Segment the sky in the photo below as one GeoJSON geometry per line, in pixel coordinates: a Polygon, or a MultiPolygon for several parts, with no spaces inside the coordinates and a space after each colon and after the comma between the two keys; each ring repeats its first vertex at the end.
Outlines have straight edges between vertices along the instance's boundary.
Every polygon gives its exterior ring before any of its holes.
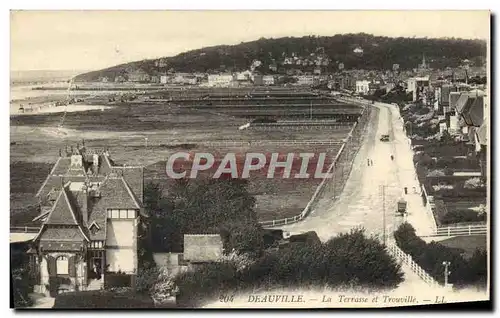
{"type": "Polygon", "coordinates": [[[331,36],[337,34],[362,32],[382,36],[479,38],[487,40],[489,36],[489,11],[484,11],[11,11],[11,34],[11,70],[96,70],[122,63],[151,58],[170,56],[193,49],[222,44],[236,44],[261,38],[313,35],[331,36]]]}

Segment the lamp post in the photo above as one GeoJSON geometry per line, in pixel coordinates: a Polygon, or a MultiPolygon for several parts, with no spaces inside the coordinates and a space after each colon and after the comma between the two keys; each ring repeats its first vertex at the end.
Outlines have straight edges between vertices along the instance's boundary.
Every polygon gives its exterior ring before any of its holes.
{"type": "Polygon", "coordinates": [[[448,269],[451,263],[448,261],[443,261],[444,271],[444,284],[446,288],[448,285],[448,278],[450,273],[451,273],[448,269]]]}

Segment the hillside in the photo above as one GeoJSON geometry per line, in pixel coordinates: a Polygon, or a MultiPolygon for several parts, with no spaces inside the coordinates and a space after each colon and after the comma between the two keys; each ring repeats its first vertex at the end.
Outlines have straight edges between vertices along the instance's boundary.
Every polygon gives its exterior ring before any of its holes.
{"type": "Polygon", "coordinates": [[[349,34],[326,37],[309,36],[297,38],[289,37],[274,39],[262,39],[230,46],[225,45],[203,48],[156,60],[146,60],[119,65],[97,71],[82,74],[76,77],[76,81],[95,81],[102,77],[114,78],[120,75],[128,79],[128,74],[137,70],[143,70],[151,76],[169,70],[177,72],[189,72],[232,71],[248,69],[254,60],[261,61],[254,64],[255,68],[264,73],[282,72],[288,68],[299,68],[306,71],[311,71],[317,64],[327,71],[333,71],[338,70],[338,63],[343,63],[345,69],[391,69],[393,64],[399,64],[402,70],[415,68],[422,60],[423,53],[427,62],[432,68],[457,67],[463,59],[468,59],[477,66],[481,66],[485,61],[487,46],[485,41],[477,40],[450,39],[410,38],[394,38],[377,36],[361,33],[359,34],[349,34]],[[301,59],[301,65],[296,64],[297,59],[301,59]],[[270,65],[275,65],[277,69],[269,68],[270,65]]]}

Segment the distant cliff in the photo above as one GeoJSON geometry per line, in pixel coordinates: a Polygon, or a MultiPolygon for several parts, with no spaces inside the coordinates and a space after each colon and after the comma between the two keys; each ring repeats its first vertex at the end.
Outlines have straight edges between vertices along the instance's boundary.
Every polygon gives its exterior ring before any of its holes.
{"type": "Polygon", "coordinates": [[[427,63],[433,68],[457,67],[463,60],[468,59],[473,65],[480,66],[485,63],[487,46],[486,41],[449,38],[438,39],[426,38],[394,38],[377,36],[361,33],[338,35],[327,37],[308,36],[299,38],[289,37],[274,39],[262,39],[230,46],[223,45],[193,50],[170,57],[153,60],[146,60],[123,64],[100,70],[78,75],[75,81],[96,81],[106,77],[111,81],[120,75],[125,81],[133,73],[144,72],[151,76],[169,71],[182,72],[219,72],[245,70],[252,66],[261,73],[271,73],[282,72],[290,68],[312,71],[314,68],[321,67],[323,71],[333,71],[338,70],[341,62],[345,69],[367,69],[372,70],[391,69],[393,64],[398,64],[401,70],[416,68],[422,61],[424,55],[427,63]]]}

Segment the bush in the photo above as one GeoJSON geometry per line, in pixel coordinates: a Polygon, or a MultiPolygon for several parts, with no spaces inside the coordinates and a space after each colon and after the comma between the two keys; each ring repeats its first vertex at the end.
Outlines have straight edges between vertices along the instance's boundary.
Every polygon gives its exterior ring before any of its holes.
{"type": "Polygon", "coordinates": [[[113,292],[101,290],[89,291],[66,293],[60,294],[55,298],[54,308],[70,309],[87,308],[94,308],[99,309],[110,308],[114,309],[131,308],[154,308],[154,302],[150,297],[134,293],[130,291],[120,292],[113,292]]]}
{"type": "Polygon", "coordinates": [[[174,279],[175,285],[179,287],[178,305],[185,307],[197,307],[216,298],[225,292],[244,291],[254,288],[263,289],[306,287],[322,287],[326,285],[331,287],[350,286],[374,288],[393,288],[403,281],[403,273],[395,260],[388,255],[385,249],[378,240],[366,237],[363,230],[355,230],[348,233],[340,235],[323,244],[314,240],[305,240],[295,243],[290,243],[276,251],[267,251],[259,259],[251,260],[248,256],[238,255],[226,256],[224,261],[220,263],[200,265],[193,270],[179,274],[174,279]]]}
{"type": "Polygon", "coordinates": [[[477,222],[481,222],[486,221],[486,214],[481,214],[481,216],[478,212],[471,210],[452,210],[445,214],[440,220],[441,224],[445,225],[458,223],[477,222]]]}
{"type": "Polygon", "coordinates": [[[136,279],[136,283],[135,288],[137,292],[149,294],[153,288],[155,284],[159,278],[161,271],[157,266],[151,266],[153,267],[141,268],[139,270],[136,279]]]}
{"type": "Polygon", "coordinates": [[[455,287],[465,287],[473,285],[478,286],[486,283],[487,273],[486,252],[476,250],[473,257],[468,260],[463,256],[461,250],[447,247],[436,242],[427,243],[421,239],[416,235],[415,230],[409,223],[403,223],[394,233],[394,235],[397,245],[406,253],[412,256],[416,263],[421,267],[438,282],[444,283],[443,267],[442,262],[447,261],[451,263],[449,270],[451,271],[449,278],[449,283],[455,284],[455,287]]]}
{"type": "Polygon", "coordinates": [[[12,295],[14,302],[14,308],[24,308],[29,307],[33,305],[33,301],[28,295],[33,292],[34,283],[31,277],[30,272],[28,268],[19,268],[12,270],[12,274],[11,279],[13,293],[12,295]]]}
{"type": "Polygon", "coordinates": [[[103,286],[107,289],[112,288],[131,287],[132,281],[132,275],[120,272],[112,273],[114,272],[109,272],[105,274],[105,286],[103,286]]]}
{"type": "Polygon", "coordinates": [[[484,181],[480,179],[482,178],[476,177],[474,178],[473,178],[466,180],[464,184],[464,188],[468,189],[472,189],[481,188],[485,187],[484,181]]]}

